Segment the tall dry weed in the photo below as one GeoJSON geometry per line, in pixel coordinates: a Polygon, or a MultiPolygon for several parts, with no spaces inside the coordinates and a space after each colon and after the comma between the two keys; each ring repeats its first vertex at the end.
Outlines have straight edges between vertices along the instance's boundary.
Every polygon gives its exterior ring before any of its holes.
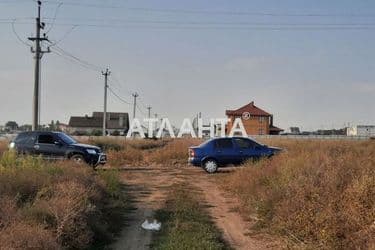
{"type": "Polygon", "coordinates": [[[375,145],[374,141],[359,142],[337,141],[284,141],[268,142],[283,147],[288,150],[270,160],[265,160],[255,164],[247,163],[244,168],[237,171],[224,179],[223,185],[240,198],[242,212],[247,216],[255,213],[259,220],[257,227],[288,237],[292,241],[303,246],[326,249],[367,249],[374,245],[375,233],[374,221],[375,217],[375,145]]]}
{"type": "Polygon", "coordinates": [[[6,160],[0,158],[0,238],[1,246],[10,249],[85,249],[94,241],[99,226],[104,229],[105,221],[103,210],[109,201],[109,191],[104,180],[87,166],[75,166],[73,162],[60,162],[56,163],[46,162],[37,158],[25,157],[14,157],[8,152],[5,156],[6,160]]]}

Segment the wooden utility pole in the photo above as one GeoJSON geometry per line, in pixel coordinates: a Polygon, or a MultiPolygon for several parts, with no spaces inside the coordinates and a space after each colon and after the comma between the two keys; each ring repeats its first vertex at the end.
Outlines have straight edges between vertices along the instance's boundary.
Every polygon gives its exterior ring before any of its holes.
{"type": "Polygon", "coordinates": [[[107,67],[106,71],[102,71],[102,76],[103,74],[105,78],[104,85],[104,103],[103,120],[103,124],[102,135],[105,136],[106,136],[106,132],[107,126],[106,128],[107,118],[107,99],[108,81],[108,77],[110,74],[111,73],[107,67]]]}
{"type": "Polygon", "coordinates": [[[41,38],[41,30],[44,30],[45,24],[41,22],[41,6],[42,2],[37,0],[38,8],[38,15],[36,19],[36,36],[27,38],[35,43],[35,48],[31,47],[31,52],[35,54],[34,82],[33,108],[32,123],[32,131],[38,130],[39,126],[40,118],[40,113],[39,115],[40,109],[40,62],[42,57],[44,53],[49,53],[50,49],[43,51],[41,45],[41,41],[49,41],[45,34],[41,38]]]}

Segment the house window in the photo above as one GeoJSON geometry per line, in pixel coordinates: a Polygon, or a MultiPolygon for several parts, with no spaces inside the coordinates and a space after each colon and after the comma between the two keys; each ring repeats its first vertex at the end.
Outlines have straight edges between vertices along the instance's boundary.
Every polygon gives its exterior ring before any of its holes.
{"type": "Polygon", "coordinates": [[[261,116],[259,118],[259,122],[262,123],[264,122],[265,117],[261,116]]]}
{"type": "Polygon", "coordinates": [[[259,132],[258,130],[259,134],[259,135],[263,135],[264,133],[264,132],[263,128],[259,128],[259,132]]]}

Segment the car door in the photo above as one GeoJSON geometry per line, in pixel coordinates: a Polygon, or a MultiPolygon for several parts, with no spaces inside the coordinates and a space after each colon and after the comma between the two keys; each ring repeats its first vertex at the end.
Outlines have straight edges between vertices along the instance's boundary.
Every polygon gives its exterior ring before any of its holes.
{"type": "Polygon", "coordinates": [[[22,153],[31,154],[35,154],[36,152],[35,145],[37,138],[37,134],[35,133],[29,133],[27,137],[22,145],[22,153]]]}
{"type": "Polygon", "coordinates": [[[261,145],[252,140],[244,138],[234,138],[235,145],[241,156],[241,161],[243,162],[250,159],[255,159],[261,157],[262,150],[261,149],[261,145]]]}
{"type": "Polygon", "coordinates": [[[37,141],[34,147],[36,151],[36,153],[43,156],[43,157],[52,158],[61,158],[65,156],[65,149],[64,145],[54,134],[50,133],[39,133],[37,141]]]}
{"type": "Polygon", "coordinates": [[[219,163],[224,165],[229,164],[236,164],[240,162],[239,153],[236,151],[231,138],[220,138],[222,139],[217,139],[215,143],[215,156],[219,163]]]}

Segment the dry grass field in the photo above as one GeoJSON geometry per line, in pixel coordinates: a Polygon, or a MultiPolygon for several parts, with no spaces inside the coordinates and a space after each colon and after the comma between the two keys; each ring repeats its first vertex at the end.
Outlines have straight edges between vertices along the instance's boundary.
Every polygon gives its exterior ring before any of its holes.
{"type": "Polygon", "coordinates": [[[233,194],[240,198],[242,214],[248,218],[256,216],[257,220],[256,225],[257,229],[284,236],[288,239],[291,244],[300,248],[345,249],[375,249],[375,141],[358,142],[346,141],[307,141],[281,140],[279,141],[266,141],[271,145],[279,146],[285,148],[285,152],[271,159],[253,163],[249,162],[235,172],[224,177],[221,181],[223,186],[233,194]]]}
{"type": "MultiPolygon", "coordinates": [[[[268,145],[281,147],[286,150],[275,157],[257,162],[249,162],[234,170],[211,176],[210,180],[239,200],[239,210],[243,218],[253,221],[251,230],[274,235],[284,238],[289,246],[302,249],[375,249],[375,141],[331,141],[282,139],[262,141],[268,145]]],[[[48,163],[36,158],[15,159],[13,154],[5,153],[0,160],[0,242],[6,246],[46,248],[80,248],[89,246],[95,239],[97,232],[106,232],[106,218],[101,218],[103,207],[109,197],[117,197],[121,188],[115,172],[107,171],[94,172],[86,168],[77,168],[68,163],[48,163]]],[[[163,140],[132,140],[123,141],[106,139],[86,142],[98,145],[105,149],[109,157],[109,164],[112,168],[157,166],[162,169],[172,168],[179,169],[186,166],[188,146],[200,144],[201,140],[189,139],[163,140]]],[[[0,154],[7,150],[7,143],[0,142],[0,154]]],[[[202,178],[207,174],[202,170],[202,178]]]]}
{"type": "Polygon", "coordinates": [[[122,217],[114,212],[123,206],[121,197],[119,181],[115,172],[108,171],[96,173],[86,166],[77,166],[70,162],[57,162],[53,163],[44,161],[40,158],[30,157],[19,158],[12,152],[2,153],[0,160],[0,235],[1,249],[85,249],[97,241],[105,241],[111,238],[112,230],[108,223],[111,219],[118,220],[122,217]],[[108,210],[113,213],[111,216],[108,210]]]}
{"type": "Polygon", "coordinates": [[[105,140],[98,140],[92,139],[84,143],[93,144],[99,146],[105,150],[108,156],[108,165],[112,167],[119,167],[130,166],[134,167],[139,166],[167,165],[186,164],[187,158],[188,147],[192,145],[198,145],[203,141],[199,139],[185,139],[163,140],[123,140],[125,141],[107,139],[105,140]]]}

